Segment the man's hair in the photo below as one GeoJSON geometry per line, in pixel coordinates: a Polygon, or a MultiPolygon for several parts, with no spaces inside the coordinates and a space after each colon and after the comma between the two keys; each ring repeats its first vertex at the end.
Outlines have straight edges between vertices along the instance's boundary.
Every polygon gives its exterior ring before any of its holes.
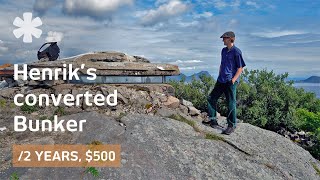
{"type": "Polygon", "coordinates": [[[235,37],[232,37],[230,38],[232,43],[234,43],[235,39],[235,37]]]}

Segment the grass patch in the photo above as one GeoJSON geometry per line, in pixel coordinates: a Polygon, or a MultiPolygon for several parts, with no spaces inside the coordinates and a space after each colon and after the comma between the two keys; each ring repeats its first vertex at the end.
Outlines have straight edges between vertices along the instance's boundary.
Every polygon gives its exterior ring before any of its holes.
{"type": "Polygon", "coordinates": [[[100,175],[98,170],[94,167],[88,167],[85,171],[86,174],[90,174],[94,177],[99,177],[99,175],[100,175]]]}
{"type": "Polygon", "coordinates": [[[314,169],[317,173],[320,177],[320,170],[317,166],[316,163],[312,162],[311,163],[314,169]]]}
{"type": "Polygon", "coordinates": [[[196,126],[196,122],[189,120],[178,114],[174,114],[167,117],[181,122],[182,122],[186,123],[191,126],[193,127],[196,132],[204,133],[205,137],[205,139],[220,141],[221,141],[228,144],[237,150],[249,156],[251,156],[251,154],[241,149],[235,145],[231,142],[227,140],[223,137],[220,136],[213,133],[203,132],[196,126]]]}
{"type": "Polygon", "coordinates": [[[25,104],[21,106],[20,109],[20,110],[29,114],[30,114],[37,111],[38,110],[37,106],[30,106],[26,104],[25,104]]]}
{"type": "Polygon", "coordinates": [[[42,116],[38,119],[43,120],[47,119],[53,121],[54,120],[54,116],[56,115],[59,116],[63,116],[68,114],[66,113],[64,108],[63,107],[59,107],[53,112],[53,116],[52,114],[49,118],[46,116],[42,116]]]}
{"type": "MultiPolygon", "coordinates": [[[[174,115],[170,115],[169,118],[182,122],[186,123],[191,126],[193,127],[196,132],[201,132],[201,130],[196,126],[196,122],[195,122],[191,120],[189,120],[182,116],[178,114],[172,114],[174,115]]],[[[226,140],[222,137],[218,135],[211,133],[205,133],[205,139],[215,140],[222,141],[226,142],[226,140]]]]}
{"type": "Polygon", "coordinates": [[[4,99],[0,99],[0,106],[1,108],[5,108],[6,106],[6,100],[4,99]]]}
{"type": "Polygon", "coordinates": [[[119,114],[120,115],[115,118],[117,122],[118,120],[120,122],[123,117],[127,115],[127,113],[122,112],[119,114]]]}
{"type": "Polygon", "coordinates": [[[54,115],[56,115],[61,116],[66,115],[65,109],[63,107],[59,107],[54,111],[54,115]]]}
{"type": "Polygon", "coordinates": [[[169,116],[169,118],[182,122],[187,123],[189,125],[193,127],[196,132],[201,132],[199,128],[197,127],[195,122],[187,119],[184,117],[178,114],[173,114],[169,116]]]}
{"type": "MultiPolygon", "coordinates": [[[[243,150],[231,142],[225,139],[225,138],[215,134],[209,133],[205,133],[205,139],[215,140],[217,141],[221,141],[228,144],[237,150],[249,156],[253,156],[252,155],[244,150],[243,150]]],[[[266,165],[267,167],[272,168],[270,167],[266,165]]]]}
{"type": "Polygon", "coordinates": [[[145,109],[148,109],[152,107],[153,105],[150,103],[149,103],[145,105],[145,109]]]}
{"type": "Polygon", "coordinates": [[[49,120],[53,121],[54,119],[54,115],[53,115],[49,117],[49,120]]]}
{"type": "Polygon", "coordinates": [[[101,141],[95,140],[91,142],[90,145],[103,145],[103,143],[101,141]]]}
{"type": "Polygon", "coordinates": [[[220,141],[226,142],[226,141],[223,137],[210,133],[206,133],[205,135],[205,139],[215,140],[220,141]]]}
{"type": "Polygon", "coordinates": [[[15,108],[17,106],[15,104],[11,102],[9,106],[11,107],[9,108],[15,108]]]}
{"type": "Polygon", "coordinates": [[[47,120],[48,119],[47,116],[41,116],[40,115],[39,120],[47,120]]]}
{"type": "Polygon", "coordinates": [[[10,180],[19,180],[19,177],[17,173],[15,172],[13,172],[10,177],[10,180]]]}

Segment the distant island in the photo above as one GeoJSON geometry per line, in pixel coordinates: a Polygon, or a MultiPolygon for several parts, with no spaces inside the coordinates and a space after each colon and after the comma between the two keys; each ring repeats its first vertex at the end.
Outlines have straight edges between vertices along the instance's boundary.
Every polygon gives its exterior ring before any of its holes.
{"type": "Polygon", "coordinates": [[[298,83],[320,83],[320,77],[318,76],[312,76],[304,80],[300,80],[294,82],[298,83]]]}
{"type": "MultiPolygon", "coordinates": [[[[200,75],[204,74],[208,76],[211,76],[209,72],[207,71],[200,71],[202,72],[195,73],[189,76],[186,75],[182,73],[181,74],[177,76],[173,76],[167,77],[168,82],[170,80],[180,81],[183,78],[185,78],[185,82],[187,82],[187,83],[192,81],[192,77],[195,76],[196,79],[200,79],[200,75]]],[[[318,76],[312,76],[308,78],[303,80],[291,79],[292,80],[296,83],[320,83],[320,77],[318,76]]]]}
{"type": "Polygon", "coordinates": [[[181,74],[177,76],[173,76],[167,77],[168,82],[170,80],[179,81],[183,78],[185,78],[185,82],[189,83],[190,82],[192,81],[193,76],[198,80],[199,80],[201,75],[204,74],[208,76],[211,76],[209,72],[207,71],[203,71],[196,73],[189,76],[184,75],[186,74],[181,73],[181,74]]]}

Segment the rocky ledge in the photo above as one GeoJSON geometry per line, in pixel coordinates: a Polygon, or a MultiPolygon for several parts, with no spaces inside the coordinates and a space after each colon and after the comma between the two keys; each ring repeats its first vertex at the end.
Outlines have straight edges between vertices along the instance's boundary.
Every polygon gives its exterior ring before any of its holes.
{"type": "MultiPolygon", "coordinates": [[[[262,129],[240,121],[235,132],[229,136],[221,135],[221,129],[213,129],[200,123],[207,115],[193,107],[192,103],[175,98],[173,88],[169,85],[84,85],[62,84],[45,89],[25,87],[7,88],[0,90],[0,124],[7,128],[0,132],[0,152],[2,152],[0,171],[0,179],[7,179],[14,173],[22,179],[93,179],[92,175],[85,173],[84,168],[11,168],[12,144],[86,144],[94,142],[99,142],[103,144],[121,144],[121,168],[97,168],[100,179],[301,179],[308,180],[320,179],[320,163],[310,155],[310,153],[288,139],[276,133],[262,129]],[[14,105],[12,100],[15,94],[19,93],[26,94],[32,93],[36,95],[43,94],[78,94],[88,90],[92,94],[100,93],[107,95],[115,89],[118,91],[118,105],[114,107],[107,106],[101,107],[88,107],[83,102],[81,107],[27,107],[21,108],[14,105]],[[88,121],[82,132],[14,132],[12,119],[16,115],[24,115],[32,120],[44,116],[49,118],[58,113],[60,119],[87,119],[88,121]]],[[[218,121],[222,126],[226,126],[225,117],[219,116],[218,121]]]]}

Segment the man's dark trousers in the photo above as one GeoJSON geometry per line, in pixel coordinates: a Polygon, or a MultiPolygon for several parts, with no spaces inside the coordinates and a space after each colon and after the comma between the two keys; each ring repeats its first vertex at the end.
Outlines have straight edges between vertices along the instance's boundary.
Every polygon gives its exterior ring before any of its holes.
{"type": "Polygon", "coordinates": [[[207,100],[208,100],[208,108],[209,118],[214,121],[217,121],[216,117],[217,103],[218,100],[220,96],[224,93],[227,101],[228,107],[228,113],[227,118],[228,126],[236,127],[236,94],[237,80],[233,85],[231,80],[225,83],[220,83],[218,80],[215,85],[213,90],[210,93],[207,100]]]}

